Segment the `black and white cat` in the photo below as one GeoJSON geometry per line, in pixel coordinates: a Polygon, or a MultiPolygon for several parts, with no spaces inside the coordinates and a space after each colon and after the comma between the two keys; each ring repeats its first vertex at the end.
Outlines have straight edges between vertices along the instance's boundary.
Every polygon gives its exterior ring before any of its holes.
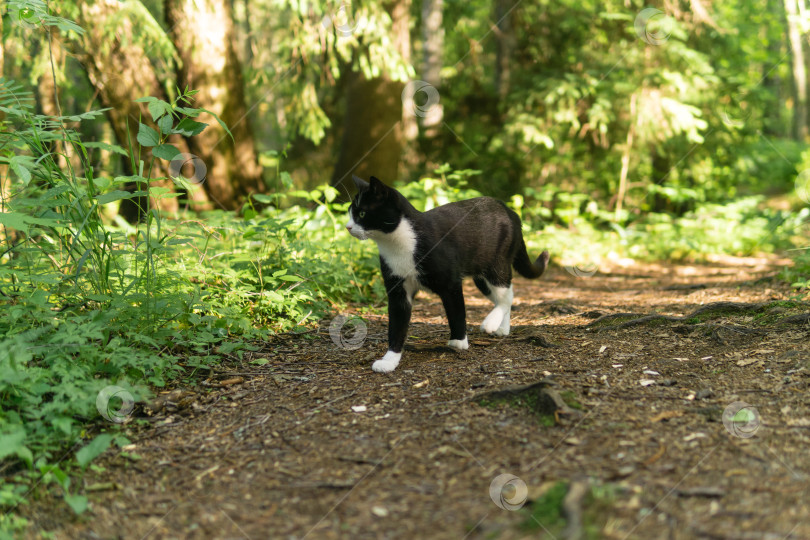
{"type": "Polygon", "coordinates": [[[371,369],[378,372],[392,372],[399,364],[410,321],[413,298],[420,288],[429,289],[440,296],[451,328],[449,346],[461,350],[468,349],[465,306],[461,278],[473,276],[476,287],[496,305],[480,325],[484,332],[501,336],[509,335],[512,300],[512,266],[521,276],[535,279],[544,273],[550,255],[545,250],[533,263],[529,258],[523,238],[520,217],[499,200],[483,197],[447,204],[425,212],[418,211],[399,192],[372,176],[369,183],[354,176],[358,192],[349,208],[349,220],[346,226],[351,235],[361,240],[372,239],[378,244],[382,272],[389,301],[388,351],[381,359],[374,362],[371,369]]]}

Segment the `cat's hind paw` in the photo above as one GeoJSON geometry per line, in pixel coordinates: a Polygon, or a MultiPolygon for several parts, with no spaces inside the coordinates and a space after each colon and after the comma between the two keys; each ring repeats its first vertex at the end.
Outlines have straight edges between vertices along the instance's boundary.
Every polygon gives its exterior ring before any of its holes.
{"type": "Polygon", "coordinates": [[[487,316],[481,325],[481,330],[486,333],[489,334],[497,333],[502,323],[504,315],[502,311],[497,309],[493,309],[487,316]]]}
{"type": "Polygon", "coordinates": [[[399,363],[402,355],[402,352],[398,353],[391,351],[387,351],[383,358],[374,362],[372,366],[373,371],[381,373],[389,373],[395,370],[399,363]]]}
{"type": "Polygon", "coordinates": [[[466,335],[463,340],[459,340],[453,339],[449,340],[447,345],[452,348],[459,350],[466,350],[470,347],[466,335]]]}

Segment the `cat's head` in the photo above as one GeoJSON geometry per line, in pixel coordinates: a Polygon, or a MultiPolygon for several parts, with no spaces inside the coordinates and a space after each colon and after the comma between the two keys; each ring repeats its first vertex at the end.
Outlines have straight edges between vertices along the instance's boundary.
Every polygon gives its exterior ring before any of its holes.
{"type": "Polygon", "coordinates": [[[402,217],[398,194],[395,190],[382,183],[378,178],[371,176],[369,183],[353,175],[358,192],[349,208],[349,219],[346,227],[350,234],[361,240],[369,239],[381,239],[396,229],[402,217]]]}

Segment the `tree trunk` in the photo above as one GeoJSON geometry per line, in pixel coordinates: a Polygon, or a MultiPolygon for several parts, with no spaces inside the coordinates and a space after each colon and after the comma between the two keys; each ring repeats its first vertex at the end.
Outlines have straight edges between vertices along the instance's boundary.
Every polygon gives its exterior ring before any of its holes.
{"type": "Polygon", "coordinates": [[[195,105],[212,111],[224,121],[233,135],[233,140],[211,116],[201,115],[198,120],[209,123],[209,127],[201,134],[189,140],[192,152],[206,163],[208,170],[204,186],[209,196],[223,208],[238,209],[250,193],[266,191],[248,118],[252,111],[246,107],[243,76],[234,43],[233,19],[229,2],[225,0],[165,0],[164,9],[171,36],[182,62],[178,70],[178,86],[199,90],[195,105]]]}
{"type": "MultiPolygon", "coordinates": [[[[10,181],[9,176],[8,166],[0,164],[0,212],[5,212],[9,193],[9,185],[10,181]]],[[[3,29],[3,25],[0,21],[0,78],[4,77],[4,52],[3,29]]],[[[2,127],[5,119],[5,114],[0,110],[0,127],[2,127]]],[[[5,241],[5,239],[2,234],[6,227],[0,228],[0,242],[5,241]]]]}
{"type": "Polygon", "coordinates": [[[495,78],[496,89],[499,97],[502,102],[506,97],[510,88],[511,68],[512,56],[516,45],[516,41],[513,28],[512,19],[516,4],[510,0],[495,0],[495,12],[497,43],[497,48],[495,78]]]}
{"type": "MultiPolygon", "coordinates": [[[[423,48],[422,79],[440,91],[441,83],[440,73],[443,63],[444,33],[442,24],[443,18],[443,0],[423,0],[422,7],[422,26],[423,48]]],[[[435,106],[431,107],[421,119],[423,130],[423,136],[427,139],[433,139],[438,133],[438,127],[443,123],[443,109],[441,103],[437,103],[435,106]]]]}
{"type": "Polygon", "coordinates": [[[630,101],[630,122],[627,135],[625,148],[622,156],[618,190],[616,200],[614,220],[618,222],[620,219],[627,187],[627,179],[637,120],[636,106],[638,94],[633,92],[630,101]]]}
{"type": "MultiPolygon", "coordinates": [[[[42,112],[46,115],[54,117],[63,115],[62,111],[60,90],[58,78],[65,73],[65,61],[66,57],[60,33],[56,27],[47,27],[46,44],[48,51],[49,62],[38,82],[38,99],[42,112]]],[[[55,154],[55,162],[61,169],[65,170],[70,166],[76,175],[83,175],[81,159],[71,144],[67,144],[61,140],[57,140],[52,143],[51,151],[55,154]]]]}
{"type": "MultiPolygon", "coordinates": [[[[761,86],[768,91],[770,98],[764,101],[762,114],[763,122],[763,133],[769,136],[786,138],[790,136],[790,131],[783,121],[780,113],[785,99],[783,82],[778,70],[769,62],[763,62],[762,67],[762,81],[761,86]]],[[[781,0],[767,0],[767,11],[782,29],[786,26],[785,13],[781,0]]],[[[784,34],[778,39],[768,39],[768,58],[780,58],[785,45],[784,34]]],[[[737,98],[750,98],[750,96],[741,96],[737,98]]]]}
{"type": "MultiPolygon", "coordinates": [[[[349,72],[343,76],[347,78],[344,128],[338,158],[333,173],[331,184],[347,195],[355,190],[351,177],[352,173],[366,179],[373,175],[390,185],[398,179],[399,167],[403,149],[403,115],[409,115],[409,121],[415,121],[413,109],[403,107],[402,93],[405,85],[401,82],[392,80],[386,75],[368,81],[361,72],[349,72]]],[[[392,39],[397,50],[406,60],[410,58],[410,39],[408,23],[411,0],[397,0],[385,6],[392,18],[392,39]]]]}
{"type": "Polygon", "coordinates": [[[799,7],[797,2],[801,2],[805,0],[784,0],[785,10],[787,16],[788,34],[792,60],[793,91],[794,97],[793,120],[792,135],[797,141],[804,141],[808,135],[807,103],[808,99],[807,90],[807,78],[799,16],[799,7]]]}
{"type": "MultiPolygon", "coordinates": [[[[130,19],[119,15],[121,3],[116,0],[97,0],[91,3],[81,3],[80,25],[86,30],[81,43],[82,51],[77,55],[85,67],[89,80],[99,94],[99,98],[104,107],[110,107],[106,114],[120,145],[127,148],[130,143],[135,147],[139,121],[156,128],[150,117],[134,100],[140,97],[151,96],[168,101],[146,52],[138,43],[137,30],[130,19]],[[115,31],[111,37],[108,31],[111,24],[115,24],[115,31]]],[[[152,182],[152,186],[163,186],[174,190],[175,184],[168,177],[168,162],[155,157],[152,171],[147,170],[152,156],[147,150],[140,158],[145,162],[143,174],[150,174],[151,178],[165,178],[152,182]]],[[[129,221],[139,220],[146,205],[145,199],[124,199],[119,210],[122,216],[129,221]]],[[[151,202],[163,211],[178,212],[179,206],[177,198],[165,198],[151,202]]],[[[195,189],[188,196],[205,208],[206,202],[203,190],[195,189]]],[[[184,138],[177,136],[170,141],[182,152],[190,152],[184,138]]],[[[123,165],[127,174],[134,174],[129,159],[123,159],[123,165]]],[[[135,190],[134,184],[126,187],[130,190],[135,190]]]]}

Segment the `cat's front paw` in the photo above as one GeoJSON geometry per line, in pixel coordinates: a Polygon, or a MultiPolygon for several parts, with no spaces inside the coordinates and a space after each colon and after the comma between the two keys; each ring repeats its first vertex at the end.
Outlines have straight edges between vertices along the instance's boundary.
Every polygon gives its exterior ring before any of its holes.
{"type": "Polygon", "coordinates": [[[469,346],[467,337],[465,336],[463,340],[459,340],[453,339],[449,340],[447,345],[452,348],[459,350],[468,350],[469,346]]]}
{"type": "Polygon", "coordinates": [[[388,351],[383,358],[374,362],[372,366],[373,371],[381,373],[389,373],[395,370],[399,363],[402,355],[402,353],[396,353],[392,351],[388,351]]]}

